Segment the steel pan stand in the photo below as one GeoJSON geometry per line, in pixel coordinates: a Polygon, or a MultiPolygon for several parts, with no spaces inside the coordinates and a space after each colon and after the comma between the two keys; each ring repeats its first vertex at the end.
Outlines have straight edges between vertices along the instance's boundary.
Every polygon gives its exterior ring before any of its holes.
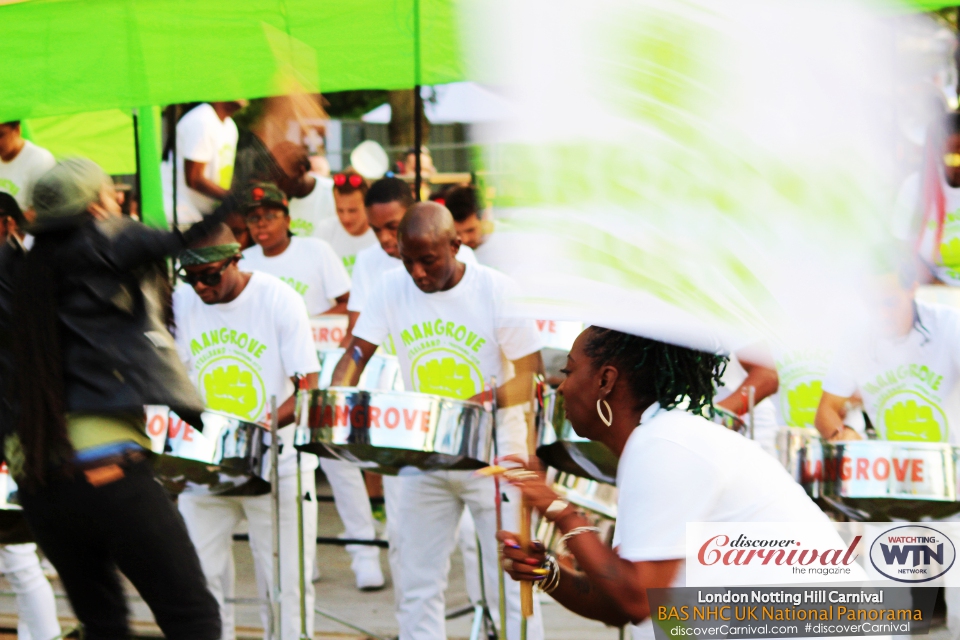
{"type": "MultiPolygon", "coordinates": [[[[506,626],[507,618],[506,604],[504,559],[502,545],[498,544],[498,592],[499,598],[498,607],[500,616],[499,629],[497,635],[499,640],[507,640],[506,626]]],[[[494,456],[496,462],[499,457],[498,440],[498,424],[497,415],[498,409],[497,386],[497,376],[491,376],[490,383],[491,387],[492,429],[494,456]]],[[[502,530],[502,498],[499,475],[494,475],[495,486],[496,526],[498,531],[502,530]]]]}
{"type": "Polygon", "coordinates": [[[280,540],[279,470],[278,470],[280,442],[278,432],[277,397],[273,395],[270,399],[271,417],[270,423],[271,441],[271,471],[270,475],[271,491],[271,505],[273,572],[273,587],[270,594],[271,630],[271,640],[281,640],[281,622],[281,598],[280,540]]]}

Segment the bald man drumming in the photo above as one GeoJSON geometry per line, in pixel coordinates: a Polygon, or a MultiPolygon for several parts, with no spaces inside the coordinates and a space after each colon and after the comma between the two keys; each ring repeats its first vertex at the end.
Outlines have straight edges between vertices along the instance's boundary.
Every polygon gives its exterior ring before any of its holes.
{"type": "MultiPolygon", "coordinates": [[[[504,359],[512,362],[516,375],[499,387],[498,453],[526,455],[526,424],[521,405],[531,398],[533,375],[541,370],[540,339],[533,320],[508,317],[506,303],[516,285],[505,275],[482,265],[466,265],[455,258],[460,244],[450,211],[436,203],[418,203],[409,209],[398,228],[399,248],[403,266],[383,274],[356,324],[352,340],[333,374],[333,385],[354,385],[380,342],[393,334],[406,389],[463,400],[477,399],[491,375],[503,382],[505,375],[504,359]]],[[[435,471],[403,476],[400,505],[399,576],[394,576],[403,593],[397,614],[401,640],[434,640],[445,638],[444,595],[457,526],[465,505],[471,511],[480,538],[486,598],[496,620],[498,616],[497,551],[494,481],[490,478],[476,478],[471,471],[435,471]]],[[[519,584],[507,579],[508,639],[519,639],[519,584]]],[[[519,496],[508,489],[503,511],[504,524],[518,521],[519,496]]],[[[536,640],[544,637],[538,605],[528,627],[528,639],[536,640]]]]}

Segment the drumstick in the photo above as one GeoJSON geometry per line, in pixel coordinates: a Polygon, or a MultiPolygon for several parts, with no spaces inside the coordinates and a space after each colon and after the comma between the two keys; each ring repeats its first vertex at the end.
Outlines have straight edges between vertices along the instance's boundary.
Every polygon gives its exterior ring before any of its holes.
{"type": "MultiPolygon", "coordinates": [[[[531,553],[531,530],[532,508],[524,497],[521,501],[519,543],[526,553],[531,553]]],[[[536,378],[532,376],[531,385],[530,409],[524,413],[527,424],[527,444],[528,456],[535,455],[535,433],[534,414],[532,410],[536,405],[536,398],[537,382],[536,378]]],[[[530,581],[520,582],[521,612],[524,621],[533,615],[533,585],[530,581]]]]}

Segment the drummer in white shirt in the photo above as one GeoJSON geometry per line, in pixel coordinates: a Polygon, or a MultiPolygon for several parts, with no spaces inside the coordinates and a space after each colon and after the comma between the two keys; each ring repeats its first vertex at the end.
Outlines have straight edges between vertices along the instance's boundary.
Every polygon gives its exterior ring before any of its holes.
{"type": "Polygon", "coordinates": [[[337,173],[333,178],[333,191],[336,204],[336,217],[326,219],[320,222],[315,236],[328,242],[341,259],[348,273],[352,273],[358,252],[377,243],[377,239],[368,222],[364,201],[368,188],[366,182],[362,176],[354,172],[337,173]]]}
{"type": "MultiPolygon", "coordinates": [[[[226,224],[218,232],[180,254],[181,275],[185,283],[177,288],[172,298],[178,351],[208,408],[262,424],[268,420],[271,395],[277,398],[282,447],[279,453],[282,640],[294,640],[299,637],[300,623],[296,452],[292,445],[296,374],[305,376],[307,387],[315,389],[320,369],[303,300],[277,278],[262,272],[247,273],[239,271],[240,248],[226,224]]],[[[232,573],[232,535],[239,522],[247,518],[260,598],[266,598],[273,586],[271,504],[270,495],[226,497],[182,494],[177,502],[197,551],[210,590],[220,603],[224,639],[234,639],[232,606],[224,604],[234,586],[224,578],[232,573]]],[[[312,569],[316,552],[317,509],[314,472],[318,459],[313,454],[301,454],[301,479],[303,492],[305,568],[312,569]]],[[[314,593],[312,581],[306,580],[306,610],[313,613],[314,593]]],[[[260,609],[265,628],[269,628],[267,606],[260,609]]],[[[312,638],[314,615],[308,615],[307,629],[312,638]]],[[[269,461],[263,474],[269,477],[269,461]]]]}
{"type": "Polygon", "coordinates": [[[880,327],[857,340],[847,341],[846,348],[839,350],[823,382],[823,391],[814,424],[826,440],[860,439],[862,435],[842,422],[847,408],[857,394],[861,397],[865,414],[881,439],[930,442],[960,442],[953,432],[960,424],[947,402],[960,381],[960,313],[949,307],[914,300],[917,282],[914,265],[902,265],[897,272],[885,275],[878,280],[878,298],[881,314],[880,327]]]}
{"type": "MultiPolygon", "coordinates": [[[[532,397],[533,375],[542,369],[539,335],[532,320],[510,318],[505,306],[514,284],[508,277],[490,268],[474,264],[467,265],[456,258],[460,246],[449,210],[436,203],[421,203],[411,207],[398,227],[398,248],[405,268],[385,272],[367,301],[345,355],[334,372],[334,384],[354,384],[379,344],[393,334],[406,389],[464,400],[478,399],[491,375],[499,380],[498,453],[526,455],[527,426],[521,405],[532,397]],[[505,382],[505,365],[509,360],[516,374],[505,382]]],[[[484,566],[486,598],[495,619],[498,613],[495,489],[492,479],[476,477],[469,471],[434,471],[400,477],[399,524],[399,575],[394,576],[401,589],[398,618],[402,640],[432,640],[445,637],[444,598],[450,554],[456,543],[456,530],[465,505],[471,511],[479,534],[484,566]]],[[[507,584],[508,638],[519,638],[520,617],[519,584],[507,584]]],[[[517,494],[508,495],[503,512],[504,521],[515,527],[519,519],[517,494]]],[[[538,604],[528,626],[528,637],[534,640],[544,637],[538,604]]]]}
{"type": "MultiPolygon", "coordinates": [[[[350,323],[344,344],[348,343],[353,328],[367,301],[368,296],[378,282],[381,275],[389,270],[402,266],[398,245],[397,232],[401,221],[408,208],[415,203],[409,185],[399,178],[382,178],[371,185],[364,199],[369,225],[376,236],[379,244],[368,247],[357,254],[352,275],[352,282],[350,298],[347,306],[350,323]]],[[[466,264],[477,264],[476,258],[469,247],[462,244],[456,258],[466,264]]]]}
{"type": "MultiPolygon", "coordinates": [[[[289,230],[291,220],[283,193],[270,183],[260,183],[250,188],[246,209],[246,220],[256,245],[244,251],[240,267],[246,270],[261,271],[277,277],[302,296],[310,316],[345,312],[351,282],[342,263],[328,243],[320,239],[292,236],[289,230]]],[[[377,538],[371,506],[361,472],[358,468],[346,462],[323,458],[320,464],[332,488],[337,509],[349,538],[360,540],[372,540],[377,538]]],[[[377,546],[349,545],[345,548],[350,553],[358,589],[375,590],[384,587],[384,579],[379,561],[380,551],[377,546]]]]}

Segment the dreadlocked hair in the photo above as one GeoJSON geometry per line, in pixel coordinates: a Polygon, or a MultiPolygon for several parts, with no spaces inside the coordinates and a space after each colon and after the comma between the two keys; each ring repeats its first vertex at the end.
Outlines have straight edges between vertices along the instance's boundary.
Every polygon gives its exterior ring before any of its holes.
{"type": "Polygon", "coordinates": [[[670,344],[601,327],[591,326],[584,350],[595,366],[611,365],[616,367],[624,376],[640,406],[646,406],[657,401],[663,409],[672,409],[686,402],[686,410],[697,415],[704,415],[704,409],[712,418],[713,410],[712,400],[728,361],[727,357],[670,344]]]}
{"type": "MultiPolygon", "coordinates": [[[[65,388],[58,316],[58,290],[62,275],[56,265],[56,254],[62,243],[65,233],[39,234],[32,249],[27,255],[14,292],[12,337],[14,362],[17,373],[15,388],[20,410],[15,427],[23,454],[24,480],[28,487],[45,485],[52,461],[71,461],[74,451],[68,437],[65,416],[65,388]]],[[[68,465],[61,468],[65,474],[70,472],[68,465]]]]}

